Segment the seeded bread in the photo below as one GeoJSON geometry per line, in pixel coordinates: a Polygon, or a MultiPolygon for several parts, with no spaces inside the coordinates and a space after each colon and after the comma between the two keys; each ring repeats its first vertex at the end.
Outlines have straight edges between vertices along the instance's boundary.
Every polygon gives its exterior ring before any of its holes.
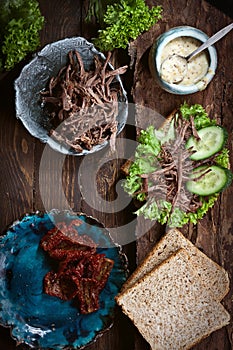
{"type": "Polygon", "coordinates": [[[151,346],[151,350],[183,350],[190,349],[191,347],[214,331],[228,324],[230,320],[230,316],[221,304],[217,301],[209,290],[204,287],[202,281],[196,273],[191,262],[191,258],[184,249],[180,249],[159,265],[153,269],[132,286],[125,290],[116,297],[117,303],[121,306],[123,311],[134,323],[142,335],[148,342],[151,346]]]}
{"type": "Polygon", "coordinates": [[[217,300],[221,301],[228,292],[229,290],[229,278],[227,273],[224,268],[223,268],[209,258],[197,248],[187,239],[184,236],[178,229],[170,229],[156,245],[142,263],[129,278],[123,286],[122,291],[133,285],[136,281],[140,280],[143,276],[180,248],[184,248],[190,256],[190,259],[197,273],[202,280],[204,285],[207,289],[211,290],[217,300]]]}

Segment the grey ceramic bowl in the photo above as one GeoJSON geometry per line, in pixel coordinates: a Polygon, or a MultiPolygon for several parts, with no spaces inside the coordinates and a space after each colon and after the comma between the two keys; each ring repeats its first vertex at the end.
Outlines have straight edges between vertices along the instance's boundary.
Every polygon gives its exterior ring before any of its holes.
{"type": "MultiPolygon", "coordinates": [[[[68,38],[49,44],[36,54],[33,60],[23,68],[19,77],[15,82],[16,98],[16,115],[22,122],[31,135],[50,145],[55,150],[65,154],[78,155],[84,155],[98,151],[107,145],[108,141],[95,146],[90,151],[85,149],[82,153],[73,151],[70,147],[64,147],[49,136],[49,132],[51,128],[48,116],[44,112],[41,106],[40,99],[40,93],[46,86],[50,78],[58,73],[61,67],[65,65],[67,61],[67,55],[70,50],[76,49],[80,54],[83,60],[86,69],[88,69],[93,62],[94,55],[98,55],[104,59],[104,55],[95,49],[93,45],[84,38],[80,37],[68,38]]],[[[128,113],[127,98],[121,79],[118,75],[116,78],[120,84],[122,92],[122,96],[119,100],[119,113],[117,117],[118,125],[117,134],[121,132],[125,125],[128,113]]],[[[112,69],[114,68],[110,65],[112,69]]]]}
{"type": "Polygon", "coordinates": [[[171,41],[179,37],[190,37],[199,40],[201,43],[206,41],[208,37],[205,33],[198,29],[193,27],[187,26],[179,26],[171,29],[159,36],[156,40],[150,51],[149,60],[149,64],[151,72],[157,83],[165,90],[171,93],[181,95],[191,94],[205,89],[210,82],[214,77],[217,66],[217,54],[216,49],[212,46],[208,48],[209,60],[209,67],[207,72],[205,76],[195,84],[185,85],[179,84],[169,83],[161,79],[160,72],[161,65],[162,61],[161,58],[162,52],[166,45],[171,41]]]}

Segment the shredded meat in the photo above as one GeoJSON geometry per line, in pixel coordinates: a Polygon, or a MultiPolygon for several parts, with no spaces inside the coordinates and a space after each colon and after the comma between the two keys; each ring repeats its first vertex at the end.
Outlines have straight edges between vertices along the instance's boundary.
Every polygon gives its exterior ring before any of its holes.
{"type": "Polygon", "coordinates": [[[56,77],[51,77],[46,90],[41,92],[41,98],[43,107],[50,119],[52,127],[50,131],[50,136],[63,145],[72,149],[77,152],[81,152],[85,149],[90,150],[96,145],[100,144],[110,139],[110,143],[114,148],[114,142],[117,131],[118,100],[122,92],[119,83],[115,78],[118,75],[125,73],[127,66],[121,67],[114,70],[110,70],[109,61],[111,56],[110,52],[104,62],[97,54],[94,58],[94,67],[87,71],[81,56],[77,50],[68,52],[68,61],[67,65],[61,68],[56,77]]]}
{"type": "Polygon", "coordinates": [[[190,173],[196,168],[211,161],[211,158],[193,163],[190,159],[190,157],[192,150],[187,150],[185,146],[187,139],[192,135],[198,139],[199,137],[195,127],[193,118],[191,115],[190,120],[183,119],[181,113],[178,112],[175,122],[175,128],[176,136],[174,141],[169,141],[162,146],[158,159],[159,159],[159,166],[154,172],[140,175],[142,179],[142,187],[134,194],[145,193],[149,202],[154,198],[159,199],[165,199],[172,204],[172,210],[178,208],[186,212],[196,212],[197,209],[202,206],[202,203],[197,195],[193,195],[187,191],[185,183],[189,178],[190,173]]]}

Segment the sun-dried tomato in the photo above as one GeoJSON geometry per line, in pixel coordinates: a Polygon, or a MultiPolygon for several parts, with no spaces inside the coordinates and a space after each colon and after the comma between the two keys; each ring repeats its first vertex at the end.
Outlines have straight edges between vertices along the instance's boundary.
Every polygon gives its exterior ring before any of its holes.
{"type": "Polygon", "coordinates": [[[104,254],[96,254],[98,253],[91,255],[88,259],[88,264],[86,264],[85,276],[83,277],[91,278],[95,279],[98,283],[98,290],[102,290],[108,278],[110,273],[113,266],[113,261],[109,259],[106,258],[104,254]]]}
{"type": "Polygon", "coordinates": [[[55,227],[54,229],[49,230],[45,236],[41,239],[41,245],[44,250],[49,252],[50,251],[59,245],[59,243],[61,243],[64,238],[62,233],[59,229],[55,227]]]}
{"type": "Polygon", "coordinates": [[[84,246],[75,246],[71,247],[61,248],[51,250],[49,253],[49,255],[53,258],[58,260],[71,259],[80,259],[84,257],[85,256],[90,256],[90,255],[95,253],[96,250],[97,249],[84,246]]]}
{"type": "Polygon", "coordinates": [[[65,260],[60,262],[59,264],[58,275],[62,275],[64,274],[68,276],[74,276],[78,278],[82,278],[84,274],[85,265],[86,263],[85,259],[69,259],[69,258],[65,260]]]}
{"type": "Polygon", "coordinates": [[[114,264],[113,260],[106,258],[105,257],[102,261],[100,267],[99,265],[98,273],[96,270],[93,274],[93,278],[97,279],[99,291],[101,291],[104,287],[107,281],[114,264]]]}
{"type": "Polygon", "coordinates": [[[55,271],[50,271],[45,275],[44,282],[44,290],[46,294],[57,297],[63,300],[71,300],[77,295],[78,289],[77,284],[73,282],[71,278],[70,278],[65,275],[58,276],[58,273],[54,272],[55,271]]]}
{"type": "Polygon", "coordinates": [[[68,227],[64,222],[58,223],[57,222],[56,227],[48,231],[41,241],[41,245],[45,251],[50,251],[56,247],[57,248],[61,247],[68,248],[74,245],[91,247],[92,248],[96,248],[97,245],[95,243],[89,236],[85,235],[79,235],[77,231],[73,226],[74,225],[76,226],[81,224],[76,221],[78,220],[74,220],[68,227]]]}
{"type": "Polygon", "coordinates": [[[98,310],[99,308],[99,298],[98,283],[95,279],[91,278],[81,278],[79,286],[78,291],[76,296],[78,300],[80,311],[83,314],[87,314],[98,310]]]}
{"type": "Polygon", "coordinates": [[[78,231],[73,227],[81,224],[80,220],[74,220],[67,226],[64,222],[58,223],[56,227],[48,231],[41,241],[41,247],[53,258],[58,262],[57,270],[48,272],[44,279],[44,290],[47,294],[61,298],[63,300],[69,300],[76,299],[79,306],[80,312],[85,314],[98,310],[99,306],[99,295],[107,281],[114,263],[111,259],[106,258],[105,254],[97,254],[96,249],[97,245],[88,235],[79,235],[78,231]]]}

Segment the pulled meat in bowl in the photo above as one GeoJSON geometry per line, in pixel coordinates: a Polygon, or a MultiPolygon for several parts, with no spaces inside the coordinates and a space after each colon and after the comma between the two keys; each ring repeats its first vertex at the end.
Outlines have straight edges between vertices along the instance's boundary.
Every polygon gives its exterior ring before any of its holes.
{"type": "Polygon", "coordinates": [[[114,149],[114,143],[117,131],[118,124],[116,119],[119,112],[118,105],[119,97],[122,93],[121,84],[116,80],[116,76],[126,72],[127,66],[122,67],[114,70],[109,63],[111,54],[109,53],[105,61],[99,56],[95,54],[92,69],[86,69],[82,58],[80,54],[77,50],[71,50],[68,54],[68,63],[60,69],[57,75],[50,78],[48,85],[45,90],[41,91],[42,106],[49,117],[52,128],[50,132],[50,136],[60,143],[69,147],[75,151],[80,153],[84,150],[90,150],[95,146],[103,143],[107,140],[110,140],[110,146],[114,149]]]}

